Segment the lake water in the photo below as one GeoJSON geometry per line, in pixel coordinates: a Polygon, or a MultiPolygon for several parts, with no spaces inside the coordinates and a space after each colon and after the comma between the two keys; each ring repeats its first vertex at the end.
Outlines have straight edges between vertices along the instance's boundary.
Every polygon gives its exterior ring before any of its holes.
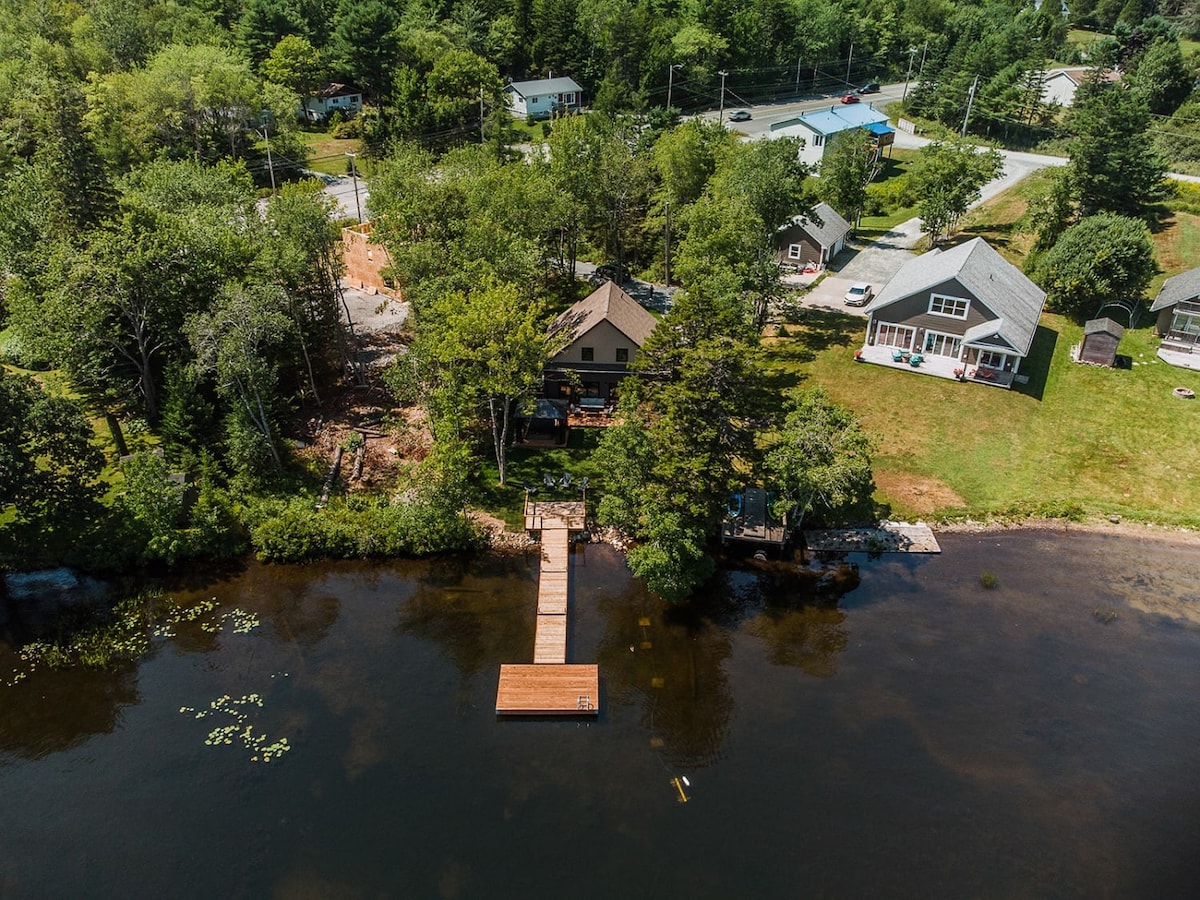
{"type": "MultiPolygon", "coordinates": [[[[0,895],[7,897],[404,897],[408,898],[1195,897],[1200,827],[1200,545],[1081,533],[1021,532],[943,536],[941,556],[849,557],[860,568],[823,580],[732,571],[693,608],[667,611],[628,576],[621,556],[601,545],[574,554],[570,661],[600,663],[603,711],[596,721],[498,720],[492,711],[500,662],[531,662],[536,590],[535,557],[249,568],[225,579],[173,589],[179,601],[219,600],[217,611],[156,638],[152,656],[119,672],[37,672],[15,686],[0,686],[0,895]],[[210,730],[251,725],[250,741],[206,746],[210,730]],[[291,748],[267,763],[252,743],[258,735],[291,748]],[[216,618],[236,608],[259,618],[259,627],[238,631],[237,620],[216,618]],[[671,779],[684,776],[690,801],[682,804],[671,779]],[[984,570],[998,576],[992,591],[979,582],[984,570]]],[[[10,639],[37,610],[9,598],[0,625],[10,639]]],[[[0,649],[4,685],[15,663],[9,647],[0,649]]]]}

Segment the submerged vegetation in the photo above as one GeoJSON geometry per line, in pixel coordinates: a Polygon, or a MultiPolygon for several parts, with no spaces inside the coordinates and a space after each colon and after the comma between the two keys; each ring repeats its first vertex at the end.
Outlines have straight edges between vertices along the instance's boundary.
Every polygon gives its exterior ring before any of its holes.
{"type": "Polygon", "coordinates": [[[13,671],[7,683],[13,687],[38,669],[61,669],[77,666],[106,669],[137,661],[153,651],[157,641],[173,637],[180,626],[191,622],[202,631],[215,634],[227,631],[233,634],[247,634],[260,625],[257,615],[238,608],[222,610],[220,602],[215,598],[186,605],[182,605],[160,593],[148,593],[118,601],[110,607],[85,609],[62,614],[50,630],[55,637],[25,643],[19,654],[25,667],[13,671]]]}

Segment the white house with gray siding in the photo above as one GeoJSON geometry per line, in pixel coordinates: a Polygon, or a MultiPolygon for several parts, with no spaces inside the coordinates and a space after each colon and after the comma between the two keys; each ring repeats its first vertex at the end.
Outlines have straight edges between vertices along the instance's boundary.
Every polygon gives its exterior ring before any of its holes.
{"type": "Polygon", "coordinates": [[[895,363],[908,367],[912,354],[919,354],[920,362],[911,369],[1010,388],[1032,346],[1046,294],[979,237],[951,249],[931,251],[907,262],[868,305],[867,339],[858,357],[868,362],[895,363]]]}
{"type": "Polygon", "coordinates": [[[509,83],[505,88],[508,108],[514,117],[521,119],[528,117],[543,119],[555,115],[577,111],[582,107],[583,89],[569,76],[509,83]]]}

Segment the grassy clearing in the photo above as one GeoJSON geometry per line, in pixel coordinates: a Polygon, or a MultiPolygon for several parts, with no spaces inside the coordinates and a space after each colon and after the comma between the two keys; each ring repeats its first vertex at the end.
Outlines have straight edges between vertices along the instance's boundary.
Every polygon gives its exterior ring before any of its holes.
{"type": "Polygon", "coordinates": [[[493,457],[489,458],[479,476],[481,495],[480,505],[493,515],[503,518],[510,530],[522,531],[524,527],[522,513],[525,494],[523,485],[527,483],[539,489],[539,498],[556,500],[579,499],[581,494],[576,488],[548,490],[543,486],[543,476],[548,473],[557,479],[570,472],[574,485],[587,476],[595,486],[601,474],[595,466],[592,456],[599,442],[603,429],[577,427],[570,430],[567,447],[561,448],[533,448],[517,446],[508,451],[507,484],[501,488],[498,483],[498,470],[493,457]]]}
{"type": "MultiPolygon", "coordinates": [[[[883,215],[863,216],[856,233],[860,238],[868,240],[875,239],[899,224],[916,216],[915,206],[896,207],[883,215]]],[[[907,177],[909,165],[917,158],[919,150],[903,149],[892,147],[892,157],[885,159],[885,165],[873,184],[880,185],[907,177]]]]}
{"type": "MultiPolygon", "coordinates": [[[[348,162],[345,154],[349,152],[358,153],[362,142],[358,139],[340,139],[331,137],[323,131],[304,131],[303,138],[309,152],[308,168],[331,175],[346,175],[348,171],[348,162]]],[[[359,160],[359,171],[363,172],[363,161],[359,160]]]]}
{"type": "Polygon", "coordinates": [[[1007,391],[854,363],[852,351],[864,338],[862,319],[836,314],[814,314],[806,327],[789,329],[793,337],[768,341],[774,370],[785,381],[822,385],[834,400],[854,410],[877,442],[877,483],[889,487],[876,497],[892,514],[933,516],[1057,514],[1122,515],[1136,520],[1200,526],[1200,502],[1191,461],[1200,435],[1200,406],[1172,397],[1172,388],[1184,385],[1200,392],[1200,373],[1176,369],[1158,361],[1147,315],[1140,328],[1127,332],[1119,350],[1135,363],[1129,370],[1110,370],[1071,363],[1068,352],[1082,337],[1082,327],[1057,316],[1045,315],[1025,370],[1032,380],[1020,390],[1007,391]]]}

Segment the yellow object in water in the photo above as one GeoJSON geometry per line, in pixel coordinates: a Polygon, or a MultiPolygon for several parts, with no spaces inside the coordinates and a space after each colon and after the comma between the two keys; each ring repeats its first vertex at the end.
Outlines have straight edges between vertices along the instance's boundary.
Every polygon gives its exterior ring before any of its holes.
{"type": "Polygon", "coordinates": [[[690,800],[684,789],[683,781],[678,777],[676,777],[671,780],[672,785],[677,789],[679,797],[678,802],[682,803],[686,803],[690,800]]]}

